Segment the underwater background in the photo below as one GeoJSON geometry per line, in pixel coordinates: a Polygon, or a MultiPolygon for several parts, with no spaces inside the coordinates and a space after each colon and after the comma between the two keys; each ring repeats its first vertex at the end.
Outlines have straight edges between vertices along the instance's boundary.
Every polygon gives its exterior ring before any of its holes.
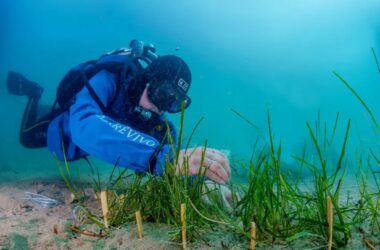
{"type": "MultiPolygon", "coordinates": [[[[185,128],[188,135],[200,117],[205,117],[192,140],[192,145],[202,145],[208,139],[208,146],[231,151],[231,156],[238,159],[249,159],[257,137],[268,138],[266,113],[270,112],[275,141],[282,144],[283,160],[291,165],[292,155],[301,152],[305,142],[310,140],[305,124],[308,120],[313,124],[320,113],[320,120],[331,128],[339,111],[341,119],[337,135],[338,147],[340,146],[348,118],[352,118],[348,152],[353,163],[357,151],[367,152],[370,146],[379,151],[380,141],[369,115],[352,94],[332,72],[336,71],[350,83],[366,102],[376,117],[380,117],[380,77],[371,49],[375,49],[380,57],[380,1],[375,0],[361,1],[339,0],[329,1],[305,0],[261,1],[245,0],[229,1],[211,0],[173,1],[85,0],[81,1],[15,0],[1,0],[0,5],[0,81],[0,109],[2,120],[0,127],[0,181],[10,181],[14,179],[59,176],[53,156],[45,149],[26,150],[19,144],[18,135],[22,114],[27,101],[25,97],[10,96],[4,87],[7,70],[19,71],[31,80],[38,82],[46,89],[40,103],[53,103],[57,85],[67,70],[80,62],[95,58],[108,51],[121,47],[127,47],[131,39],[136,38],[154,44],[159,54],[178,54],[190,65],[193,77],[190,93],[192,104],[185,112],[185,128]],[[234,113],[230,108],[237,111],[259,128],[254,128],[234,113]]],[[[112,166],[96,162],[102,171],[112,171],[112,166]]],[[[170,115],[171,119],[178,123],[178,115],[170,115]]],[[[79,162],[85,170],[87,165],[79,162]]]]}

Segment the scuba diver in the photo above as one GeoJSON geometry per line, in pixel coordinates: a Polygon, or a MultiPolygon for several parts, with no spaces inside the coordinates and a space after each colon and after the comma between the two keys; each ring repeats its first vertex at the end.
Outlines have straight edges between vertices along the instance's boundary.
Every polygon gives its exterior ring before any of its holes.
{"type": "MultiPolygon", "coordinates": [[[[85,158],[90,155],[112,164],[139,172],[149,172],[155,175],[162,175],[166,160],[174,161],[173,151],[169,138],[176,140],[176,131],[173,125],[165,119],[165,113],[177,113],[189,107],[191,100],[187,94],[191,84],[191,73],[189,67],[180,57],[173,55],[158,56],[153,45],[136,40],[132,40],[128,49],[121,49],[102,55],[99,59],[81,63],[70,70],[61,81],[58,87],[56,100],[52,106],[38,104],[44,89],[37,83],[29,80],[17,72],[9,71],[6,83],[10,94],[29,97],[22,119],[20,133],[20,141],[23,146],[29,148],[47,147],[60,161],[66,160],[70,161],[85,158]]],[[[188,158],[188,175],[193,176],[199,173],[200,168],[205,168],[205,176],[216,183],[223,184],[229,180],[231,173],[228,159],[222,152],[215,149],[198,147],[180,151],[178,159],[177,174],[184,168],[184,161],[188,158]],[[201,160],[204,151],[204,161],[201,160]]]]}

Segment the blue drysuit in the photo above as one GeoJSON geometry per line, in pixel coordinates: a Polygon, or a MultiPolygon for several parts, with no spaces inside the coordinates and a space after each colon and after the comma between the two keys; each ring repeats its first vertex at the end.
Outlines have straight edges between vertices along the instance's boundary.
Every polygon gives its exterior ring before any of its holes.
{"type": "MultiPolygon", "coordinates": [[[[173,153],[172,146],[168,144],[161,144],[165,134],[166,126],[164,120],[164,116],[160,117],[161,125],[156,126],[147,122],[143,122],[136,114],[129,112],[130,108],[126,103],[126,89],[132,77],[127,78],[120,91],[117,87],[117,78],[115,74],[103,69],[89,79],[89,83],[107,110],[107,114],[104,114],[98,104],[91,96],[87,87],[84,87],[76,96],[75,101],[68,110],[59,115],[52,120],[48,128],[48,148],[52,153],[56,154],[59,160],[63,160],[62,143],[63,142],[65,153],[67,160],[75,160],[90,155],[94,156],[111,164],[118,164],[118,166],[128,168],[140,172],[145,172],[150,170],[153,174],[162,175],[165,159],[171,160],[173,153]],[[154,153],[157,159],[154,166],[149,166],[149,161],[154,153]]],[[[109,56],[102,60],[126,60],[118,56],[109,56]]],[[[173,138],[175,138],[175,132],[171,124],[173,138]]]]}

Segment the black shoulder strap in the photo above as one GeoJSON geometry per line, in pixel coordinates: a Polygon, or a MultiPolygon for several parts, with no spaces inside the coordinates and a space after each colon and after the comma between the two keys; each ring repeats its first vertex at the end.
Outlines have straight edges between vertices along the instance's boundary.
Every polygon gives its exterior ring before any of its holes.
{"type": "Polygon", "coordinates": [[[117,77],[116,82],[116,90],[115,94],[109,103],[109,104],[111,107],[116,100],[118,96],[118,95],[122,89],[122,87],[125,83],[128,73],[129,75],[132,71],[130,64],[133,62],[126,61],[121,68],[121,70],[117,77]]]}
{"type": "MultiPolygon", "coordinates": [[[[116,89],[115,93],[111,99],[106,105],[112,106],[118,97],[123,85],[125,84],[125,80],[127,79],[127,75],[133,72],[131,64],[135,63],[133,58],[129,58],[125,62],[115,63],[109,63],[101,64],[95,67],[95,72],[99,72],[99,69],[104,69],[116,75],[116,89]]],[[[106,106],[102,103],[90,84],[89,83],[87,75],[84,71],[82,75],[84,79],[86,84],[85,85],[89,91],[92,97],[97,103],[101,109],[104,114],[106,111],[106,106]]],[[[124,53],[127,51],[124,49],[112,53],[112,55],[116,55],[120,53],[124,53]]],[[[124,55],[122,56],[131,56],[129,55],[124,55]]],[[[102,58],[107,55],[105,55],[100,58],[102,58]]]]}
{"type": "Polygon", "coordinates": [[[100,99],[92,87],[89,83],[89,81],[84,71],[85,70],[81,70],[80,75],[81,73],[82,80],[84,81],[85,85],[89,92],[91,96],[95,101],[98,105],[104,114],[106,113],[106,108],[105,106],[100,99]]]}

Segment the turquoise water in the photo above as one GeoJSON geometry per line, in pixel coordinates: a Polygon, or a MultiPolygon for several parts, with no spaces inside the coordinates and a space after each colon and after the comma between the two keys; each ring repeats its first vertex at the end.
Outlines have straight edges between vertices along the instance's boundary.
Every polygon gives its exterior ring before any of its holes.
{"type": "MultiPolygon", "coordinates": [[[[231,151],[232,156],[239,158],[249,157],[258,134],[267,137],[267,111],[271,113],[275,142],[282,141],[284,161],[290,161],[292,155],[299,153],[308,135],[305,123],[316,121],[319,110],[323,121],[327,121],[331,128],[337,112],[341,112],[340,132],[337,137],[339,147],[347,119],[353,118],[349,151],[352,157],[357,150],[368,151],[369,145],[379,152],[379,139],[368,115],[355,98],[332,73],[334,69],[347,79],[366,101],[380,121],[380,75],[377,71],[371,49],[375,47],[380,58],[380,2],[375,0],[364,1],[288,1],[241,1],[196,0],[190,1],[129,1],[125,0],[95,1],[2,0],[0,5],[0,79],[5,80],[7,70],[19,71],[44,86],[45,92],[41,102],[52,103],[55,97],[55,87],[68,68],[80,62],[97,57],[103,53],[127,45],[133,37],[155,44],[159,54],[176,54],[184,58],[192,68],[193,82],[190,94],[194,102],[186,112],[185,122],[188,133],[201,116],[205,118],[195,136],[193,144],[202,144],[206,138],[210,146],[231,151]],[[232,107],[261,129],[255,130],[232,112],[232,107]]],[[[2,119],[0,131],[0,171],[3,179],[56,176],[58,172],[52,156],[46,149],[30,150],[22,148],[18,141],[18,130],[26,99],[8,95],[3,83],[0,87],[0,107],[2,119]]],[[[110,170],[109,166],[96,163],[105,171],[110,170]]],[[[176,122],[179,116],[172,116],[176,122]]]]}

